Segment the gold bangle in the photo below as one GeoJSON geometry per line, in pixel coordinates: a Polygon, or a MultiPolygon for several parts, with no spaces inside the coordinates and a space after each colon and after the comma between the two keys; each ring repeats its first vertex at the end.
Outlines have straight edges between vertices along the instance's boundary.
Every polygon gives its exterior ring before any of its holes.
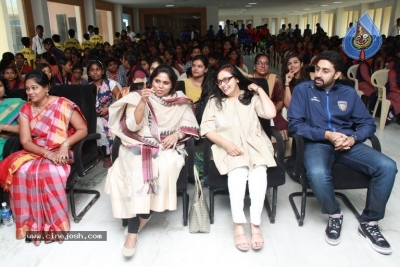
{"type": "Polygon", "coordinates": [[[290,85],[286,84],[285,83],[285,87],[290,87],[290,85]]]}
{"type": "Polygon", "coordinates": [[[69,150],[71,147],[71,145],[69,143],[65,142],[62,143],[63,146],[68,148],[69,150]]]}

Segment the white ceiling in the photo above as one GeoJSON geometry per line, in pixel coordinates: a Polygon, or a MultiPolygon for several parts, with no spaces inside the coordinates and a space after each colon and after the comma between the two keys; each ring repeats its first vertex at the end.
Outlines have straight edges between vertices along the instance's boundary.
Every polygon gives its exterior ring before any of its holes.
{"type": "Polygon", "coordinates": [[[220,16],[232,16],[233,21],[235,16],[237,16],[238,12],[244,12],[239,15],[263,15],[267,16],[292,15],[298,15],[343,7],[354,6],[363,3],[379,2],[381,0],[254,0],[201,0],[104,0],[107,2],[124,4],[122,5],[133,8],[166,8],[166,5],[172,4],[176,7],[193,7],[218,6],[220,16]],[[250,7],[245,7],[249,3],[258,3],[250,7]],[[333,3],[336,1],[342,3],[333,3]],[[329,5],[327,6],[320,6],[322,5],[329,5]]]}

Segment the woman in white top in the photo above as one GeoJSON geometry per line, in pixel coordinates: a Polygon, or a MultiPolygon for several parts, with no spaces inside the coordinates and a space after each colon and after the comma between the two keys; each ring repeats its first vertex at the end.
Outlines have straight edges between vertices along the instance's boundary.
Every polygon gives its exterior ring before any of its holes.
{"type": "Polygon", "coordinates": [[[229,64],[221,67],[217,75],[217,85],[214,89],[213,95],[209,100],[203,114],[201,126],[201,135],[214,143],[212,147],[213,158],[220,174],[227,174],[232,214],[234,225],[235,244],[239,250],[246,251],[250,248],[244,229],[243,224],[247,222],[243,210],[246,182],[249,181],[249,190],[251,201],[250,213],[251,227],[251,247],[256,250],[263,248],[264,242],[260,228],[261,218],[267,186],[266,168],[276,166],[273,156],[273,148],[270,140],[261,127],[258,116],[269,120],[276,116],[276,108],[264,90],[243,75],[233,65],[229,64]]]}

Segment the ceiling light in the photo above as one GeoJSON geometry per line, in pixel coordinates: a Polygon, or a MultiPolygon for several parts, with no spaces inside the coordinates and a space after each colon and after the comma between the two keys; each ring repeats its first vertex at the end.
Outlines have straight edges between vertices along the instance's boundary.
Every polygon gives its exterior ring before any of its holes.
{"type": "Polygon", "coordinates": [[[306,8],[302,10],[308,11],[306,10],[310,10],[310,8],[306,8]]]}
{"type": "Polygon", "coordinates": [[[343,3],[341,1],[337,1],[332,3],[337,4],[343,3]]]}
{"type": "Polygon", "coordinates": [[[325,7],[330,5],[324,4],[319,5],[322,7],[325,7]]]}
{"type": "Polygon", "coordinates": [[[248,7],[252,7],[252,5],[245,5],[245,7],[250,8],[248,7]]]}
{"type": "Polygon", "coordinates": [[[256,5],[258,3],[247,3],[250,5],[256,5]]]}
{"type": "Polygon", "coordinates": [[[174,7],[174,5],[168,4],[170,5],[166,5],[166,7],[174,7]]]}
{"type": "Polygon", "coordinates": [[[300,11],[293,11],[295,13],[300,11]]]}

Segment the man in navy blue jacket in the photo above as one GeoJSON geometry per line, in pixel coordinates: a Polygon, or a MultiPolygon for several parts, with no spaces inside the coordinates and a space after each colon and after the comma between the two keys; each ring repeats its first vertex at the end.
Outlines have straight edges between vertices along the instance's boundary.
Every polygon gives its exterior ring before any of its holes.
{"type": "Polygon", "coordinates": [[[288,112],[289,126],[289,131],[303,137],[305,141],[305,148],[304,163],[308,180],[313,192],[322,207],[322,213],[330,215],[325,232],[325,239],[331,245],[337,245],[340,241],[340,234],[343,218],[339,204],[335,199],[334,190],[331,179],[331,167],[334,162],[342,164],[371,176],[371,180],[368,199],[366,206],[361,215],[358,231],[359,235],[367,240],[370,245],[377,251],[384,254],[391,254],[391,247],[382,235],[378,226],[378,221],[384,217],[386,204],[389,198],[397,171],[396,163],[389,157],[362,143],[374,134],[376,127],[374,120],[369,114],[354,88],[337,83],[344,65],[342,58],[339,53],[332,51],[326,51],[318,55],[318,62],[315,68],[315,81],[301,83],[295,87],[288,112]]]}

